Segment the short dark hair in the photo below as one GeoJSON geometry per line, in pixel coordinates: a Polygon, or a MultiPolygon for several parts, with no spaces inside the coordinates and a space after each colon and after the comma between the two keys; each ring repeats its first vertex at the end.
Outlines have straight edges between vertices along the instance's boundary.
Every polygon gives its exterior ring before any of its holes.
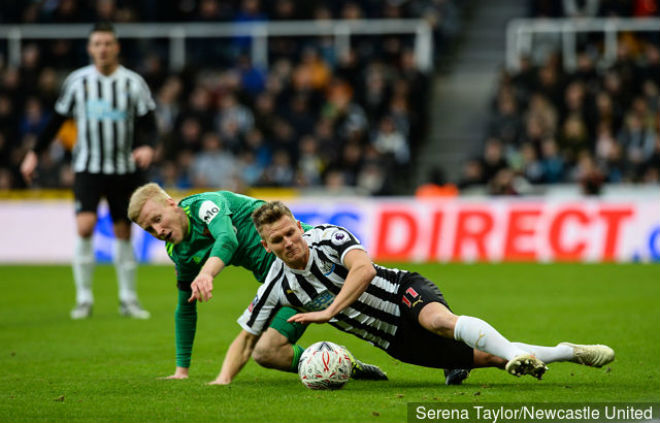
{"type": "Polygon", "coordinates": [[[116,32],[114,26],[111,22],[106,21],[103,21],[95,23],[90,32],[90,35],[95,32],[109,32],[116,36],[116,32]]]}
{"type": "Polygon", "coordinates": [[[280,201],[273,201],[264,204],[253,212],[251,216],[254,225],[261,236],[263,237],[261,230],[264,225],[271,224],[277,221],[284,216],[288,216],[295,220],[295,218],[289,208],[285,204],[280,201]]]}

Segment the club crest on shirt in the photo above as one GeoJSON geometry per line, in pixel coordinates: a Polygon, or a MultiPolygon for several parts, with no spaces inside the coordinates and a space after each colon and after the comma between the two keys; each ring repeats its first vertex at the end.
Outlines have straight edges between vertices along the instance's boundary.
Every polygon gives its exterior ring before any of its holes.
{"type": "Polygon", "coordinates": [[[344,244],[350,240],[350,237],[347,232],[340,230],[335,232],[334,232],[331,237],[331,243],[337,246],[340,246],[344,244]]]}
{"type": "Polygon", "coordinates": [[[199,211],[199,217],[204,223],[208,224],[212,220],[219,214],[220,210],[216,204],[209,200],[202,202],[199,211]]]}
{"type": "Polygon", "coordinates": [[[327,276],[332,273],[335,267],[335,263],[322,261],[319,264],[319,268],[320,268],[324,276],[327,276]]]}

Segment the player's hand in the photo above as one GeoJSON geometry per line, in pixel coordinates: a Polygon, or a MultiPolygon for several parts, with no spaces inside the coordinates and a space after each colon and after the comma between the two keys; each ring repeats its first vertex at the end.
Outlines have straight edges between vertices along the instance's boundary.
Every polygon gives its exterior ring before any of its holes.
{"type": "Polygon", "coordinates": [[[329,321],[333,316],[326,310],[321,311],[304,313],[300,313],[296,314],[288,319],[287,321],[291,323],[294,322],[305,324],[312,323],[325,323],[329,321]]]}
{"type": "Polygon", "coordinates": [[[188,377],[188,368],[178,367],[176,367],[175,373],[172,375],[165,377],[160,377],[159,379],[163,380],[180,379],[187,379],[188,377]]]}
{"type": "Polygon", "coordinates": [[[33,179],[38,162],[38,155],[32,150],[28,151],[23,160],[20,167],[20,171],[24,178],[27,184],[31,184],[33,179]]]}
{"type": "Polygon", "coordinates": [[[154,153],[154,149],[149,146],[141,146],[134,149],[132,154],[133,158],[138,166],[143,169],[147,168],[151,163],[153,159],[154,153]]]}
{"type": "Polygon", "coordinates": [[[202,273],[200,273],[194,280],[191,285],[192,294],[188,300],[189,303],[196,300],[204,302],[204,301],[208,301],[213,297],[212,293],[213,289],[213,278],[209,275],[202,273]]]}

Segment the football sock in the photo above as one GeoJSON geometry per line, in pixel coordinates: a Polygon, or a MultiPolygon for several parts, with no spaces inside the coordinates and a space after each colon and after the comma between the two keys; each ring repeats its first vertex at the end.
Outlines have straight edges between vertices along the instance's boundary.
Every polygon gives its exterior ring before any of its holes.
{"type": "Polygon", "coordinates": [[[304,351],[304,348],[299,345],[295,344],[293,346],[293,356],[292,363],[290,368],[290,372],[297,373],[298,371],[298,367],[300,359],[301,356],[304,351]]]}
{"type": "Polygon", "coordinates": [[[539,346],[522,343],[514,342],[517,347],[535,355],[539,359],[545,363],[549,363],[561,361],[570,361],[573,357],[573,349],[566,345],[558,345],[554,347],[539,346]]]}
{"type": "Polygon", "coordinates": [[[461,341],[471,347],[490,354],[509,360],[519,355],[527,353],[527,352],[510,342],[488,323],[478,318],[467,316],[459,316],[454,329],[454,339],[461,341]]]}
{"type": "Polygon", "coordinates": [[[73,275],[76,288],[76,301],[78,304],[85,303],[93,303],[92,282],[95,263],[92,237],[84,238],[77,236],[75,241],[74,250],[74,256],[72,262],[73,275]]]}
{"type": "Polygon", "coordinates": [[[124,240],[116,239],[114,247],[114,263],[116,271],[119,288],[119,299],[123,302],[133,302],[137,300],[135,285],[136,262],[130,240],[124,240]]]}

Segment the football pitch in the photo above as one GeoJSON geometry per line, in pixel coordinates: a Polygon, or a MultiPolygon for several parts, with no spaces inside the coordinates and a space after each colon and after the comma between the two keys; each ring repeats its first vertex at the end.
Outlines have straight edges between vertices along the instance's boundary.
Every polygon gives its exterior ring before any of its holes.
{"type": "Polygon", "coordinates": [[[311,391],[304,388],[295,374],[263,369],[251,361],[230,386],[206,386],[218,373],[226,348],[241,328],[234,322],[254,296],[258,286],[249,272],[229,267],[216,281],[213,301],[198,305],[198,326],[189,380],[160,380],[174,371],[174,312],[177,295],[172,266],[143,266],[139,268],[139,290],[143,306],[153,314],[146,322],[119,317],[114,270],[111,266],[97,266],[94,289],[96,300],[93,317],[84,321],[70,321],[68,314],[75,295],[69,266],[0,266],[0,422],[406,422],[408,402],[471,403],[516,402],[660,402],[660,266],[645,264],[400,264],[404,268],[417,271],[436,282],[457,314],[473,315],[489,322],[510,340],[552,346],[562,341],[609,344],[616,352],[616,361],[599,370],[570,363],[553,363],[541,382],[530,377],[516,378],[496,369],[475,370],[463,386],[445,386],[442,371],[399,363],[368,343],[323,324],[309,328],[299,343],[304,346],[323,339],[346,345],[357,357],[382,367],[391,379],[387,382],[351,381],[340,391],[311,391]]]}

